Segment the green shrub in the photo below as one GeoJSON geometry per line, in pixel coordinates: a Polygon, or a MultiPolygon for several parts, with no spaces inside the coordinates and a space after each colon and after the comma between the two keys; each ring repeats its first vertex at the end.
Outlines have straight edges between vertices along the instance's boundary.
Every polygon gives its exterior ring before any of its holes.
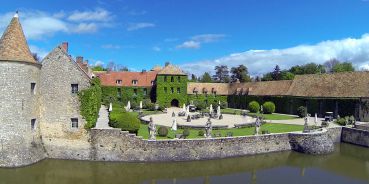
{"type": "Polygon", "coordinates": [[[248,108],[250,112],[255,113],[259,111],[260,107],[259,103],[257,101],[253,101],[248,104],[248,108]]]}
{"type": "Polygon", "coordinates": [[[275,104],[273,102],[267,101],[269,102],[265,102],[263,105],[263,110],[265,114],[271,114],[275,112],[275,104]]]}
{"type": "Polygon", "coordinates": [[[198,132],[198,136],[204,136],[205,132],[203,130],[199,130],[198,132]]]}
{"type": "Polygon", "coordinates": [[[297,111],[297,115],[301,118],[306,117],[307,113],[307,111],[306,107],[302,106],[298,107],[297,111]]]}
{"type": "Polygon", "coordinates": [[[197,109],[202,110],[206,108],[206,106],[205,102],[201,101],[195,101],[194,104],[197,108],[197,109]]]}
{"type": "Polygon", "coordinates": [[[158,130],[158,135],[161,137],[165,137],[168,135],[168,131],[169,132],[167,127],[161,126],[160,126],[158,130]]]}
{"type": "Polygon", "coordinates": [[[221,109],[225,109],[228,108],[228,103],[223,101],[220,103],[221,109]]]}
{"type": "Polygon", "coordinates": [[[347,124],[346,118],[340,118],[336,120],[335,123],[336,123],[342,126],[346,126],[347,124]]]}
{"type": "Polygon", "coordinates": [[[183,135],[184,137],[188,137],[190,134],[190,133],[189,129],[184,129],[183,131],[183,135]]]}
{"type": "Polygon", "coordinates": [[[262,134],[269,134],[269,130],[262,130],[262,134]]]}
{"type": "Polygon", "coordinates": [[[109,119],[109,125],[114,128],[119,128],[123,130],[124,131],[128,131],[131,133],[137,133],[140,127],[141,122],[140,121],[136,116],[130,113],[126,112],[121,108],[113,108],[113,110],[114,111],[110,112],[109,119]]]}
{"type": "Polygon", "coordinates": [[[147,110],[153,111],[157,110],[155,108],[155,104],[150,102],[151,103],[147,103],[145,107],[147,110]]]}

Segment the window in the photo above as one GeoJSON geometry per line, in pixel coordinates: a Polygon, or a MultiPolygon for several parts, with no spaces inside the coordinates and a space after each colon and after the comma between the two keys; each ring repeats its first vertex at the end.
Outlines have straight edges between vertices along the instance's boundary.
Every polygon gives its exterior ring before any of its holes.
{"type": "Polygon", "coordinates": [[[167,87],[164,87],[164,93],[167,93],[167,87]]]}
{"type": "Polygon", "coordinates": [[[174,88],[172,86],[171,88],[171,92],[173,95],[174,91],[174,88]]]}
{"type": "Polygon", "coordinates": [[[137,95],[137,89],[134,89],[134,95],[137,95]]]}
{"type": "Polygon", "coordinates": [[[31,130],[35,130],[36,120],[37,119],[32,119],[31,122],[31,130]]]}
{"type": "Polygon", "coordinates": [[[180,81],[181,83],[181,77],[179,75],[177,79],[179,83],[180,81]]]}
{"type": "Polygon", "coordinates": [[[145,87],[143,90],[144,95],[147,95],[147,89],[145,87]]]}
{"type": "Polygon", "coordinates": [[[167,82],[167,76],[164,76],[164,82],[167,82]]]}
{"type": "Polygon", "coordinates": [[[78,93],[78,84],[71,84],[71,92],[74,94],[78,93]]]}
{"type": "Polygon", "coordinates": [[[174,77],[172,75],[171,80],[171,82],[174,82],[174,77]]]}
{"type": "Polygon", "coordinates": [[[177,93],[179,94],[181,92],[180,88],[177,88],[177,93]]]}
{"type": "Polygon", "coordinates": [[[35,94],[36,93],[35,89],[36,87],[36,83],[31,83],[31,94],[35,94]]]}
{"type": "Polygon", "coordinates": [[[139,84],[138,83],[138,80],[132,80],[132,84],[135,85],[139,84]]]}
{"type": "Polygon", "coordinates": [[[78,118],[71,118],[71,127],[74,128],[78,128],[78,118]]]}
{"type": "Polygon", "coordinates": [[[118,85],[122,84],[122,80],[116,80],[116,84],[120,84],[118,85]]]}

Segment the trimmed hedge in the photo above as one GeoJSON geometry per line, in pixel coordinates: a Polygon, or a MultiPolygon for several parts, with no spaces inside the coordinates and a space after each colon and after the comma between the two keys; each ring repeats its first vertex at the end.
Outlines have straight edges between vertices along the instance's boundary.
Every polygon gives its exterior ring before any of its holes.
{"type": "Polygon", "coordinates": [[[167,136],[169,131],[167,127],[161,126],[160,126],[158,130],[158,135],[161,137],[166,137],[167,136]]]}
{"type": "Polygon", "coordinates": [[[265,114],[271,114],[275,112],[275,104],[273,102],[267,101],[269,102],[265,102],[263,105],[263,110],[265,114]]]}
{"type": "Polygon", "coordinates": [[[136,135],[140,127],[141,122],[140,121],[136,116],[132,114],[127,112],[122,108],[113,108],[113,110],[114,111],[110,112],[109,119],[109,125],[114,128],[119,128],[123,130],[124,131],[128,131],[131,133],[135,133],[136,135]]]}
{"type": "Polygon", "coordinates": [[[78,93],[80,104],[80,109],[82,117],[86,120],[85,128],[88,129],[95,127],[101,105],[101,95],[102,97],[100,82],[99,78],[95,78],[91,80],[91,86],[87,89],[83,90],[78,93]]]}
{"type": "Polygon", "coordinates": [[[260,107],[259,103],[257,101],[253,101],[249,103],[248,108],[250,112],[255,113],[259,111],[260,107]]]}

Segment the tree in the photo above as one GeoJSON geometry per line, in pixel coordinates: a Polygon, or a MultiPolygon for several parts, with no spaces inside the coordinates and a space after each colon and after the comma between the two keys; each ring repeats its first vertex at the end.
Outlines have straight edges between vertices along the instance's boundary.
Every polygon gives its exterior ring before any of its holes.
{"type": "Polygon", "coordinates": [[[104,69],[103,66],[99,65],[97,65],[91,68],[93,72],[94,71],[106,71],[105,67],[104,69]]]}
{"type": "Polygon", "coordinates": [[[213,82],[211,77],[209,73],[207,72],[205,72],[202,76],[200,81],[204,83],[209,83],[213,82]]]}
{"type": "Polygon", "coordinates": [[[191,77],[191,82],[197,82],[197,78],[196,75],[192,74],[191,77]]]}
{"type": "Polygon", "coordinates": [[[293,80],[295,76],[294,74],[288,71],[285,70],[281,72],[281,80],[293,80]]]}
{"type": "Polygon", "coordinates": [[[117,71],[118,66],[112,61],[110,61],[107,66],[107,70],[110,71],[117,71]]]}
{"type": "Polygon", "coordinates": [[[222,82],[225,83],[229,82],[230,78],[229,80],[229,71],[227,66],[225,65],[219,65],[221,66],[216,66],[215,69],[215,75],[213,75],[213,79],[218,82],[222,82]]]}
{"type": "Polygon", "coordinates": [[[264,74],[262,78],[261,77],[261,81],[273,81],[272,73],[270,72],[265,74],[264,74]]]}
{"type": "Polygon", "coordinates": [[[341,72],[348,72],[355,71],[354,67],[353,67],[352,63],[348,62],[345,62],[341,63],[337,63],[332,69],[332,70],[334,73],[341,72]]]}
{"type": "Polygon", "coordinates": [[[281,80],[281,71],[279,65],[276,65],[272,74],[273,81],[274,80],[281,80]]]}
{"type": "Polygon", "coordinates": [[[41,59],[38,55],[37,53],[32,53],[32,55],[35,61],[40,62],[41,60],[41,59]]]}
{"type": "Polygon", "coordinates": [[[326,72],[328,73],[332,73],[333,71],[334,66],[340,63],[340,61],[334,58],[332,59],[331,59],[327,61],[323,64],[325,67],[326,72]]]}
{"type": "Polygon", "coordinates": [[[248,69],[247,67],[243,65],[239,65],[238,67],[232,67],[231,70],[231,74],[232,72],[231,78],[233,82],[237,80],[237,79],[241,82],[250,82],[251,80],[251,79],[248,73],[248,69]]]}

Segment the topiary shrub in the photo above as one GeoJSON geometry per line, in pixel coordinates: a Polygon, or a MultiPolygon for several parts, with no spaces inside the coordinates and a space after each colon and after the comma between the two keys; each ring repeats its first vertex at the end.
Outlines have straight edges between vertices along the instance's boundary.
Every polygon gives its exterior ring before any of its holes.
{"type": "Polygon", "coordinates": [[[248,108],[250,112],[255,113],[259,111],[260,107],[259,103],[257,101],[253,101],[248,104],[248,108]]]}
{"type": "Polygon", "coordinates": [[[140,127],[141,122],[140,121],[136,116],[130,113],[124,111],[123,109],[119,108],[113,108],[113,110],[114,111],[110,112],[109,119],[109,125],[114,128],[119,128],[123,130],[124,131],[128,131],[131,133],[135,133],[136,135],[140,127]]]}
{"type": "Polygon", "coordinates": [[[205,102],[201,101],[195,101],[194,104],[197,108],[197,109],[202,110],[206,108],[206,106],[205,102]]]}
{"type": "Polygon", "coordinates": [[[347,122],[346,118],[340,118],[338,119],[334,122],[342,126],[346,126],[347,124],[347,122]]]}
{"type": "Polygon", "coordinates": [[[158,130],[158,135],[161,137],[165,137],[168,135],[168,131],[169,132],[167,127],[161,126],[160,126],[158,130]]]}
{"type": "Polygon", "coordinates": [[[273,102],[267,101],[269,102],[265,102],[263,105],[263,110],[265,114],[271,114],[275,112],[275,104],[273,102]]]}
{"type": "Polygon", "coordinates": [[[199,130],[198,132],[198,136],[204,136],[205,132],[203,130],[199,130]]]}
{"type": "Polygon", "coordinates": [[[307,113],[307,111],[306,107],[302,106],[298,107],[297,111],[297,115],[301,118],[306,117],[307,113]]]}
{"type": "Polygon", "coordinates": [[[189,129],[184,129],[182,135],[183,133],[183,135],[186,139],[190,134],[190,133],[189,129]]]}
{"type": "Polygon", "coordinates": [[[157,110],[155,108],[155,104],[150,102],[151,103],[147,103],[145,107],[147,110],[153,111],[157,110]]]}

